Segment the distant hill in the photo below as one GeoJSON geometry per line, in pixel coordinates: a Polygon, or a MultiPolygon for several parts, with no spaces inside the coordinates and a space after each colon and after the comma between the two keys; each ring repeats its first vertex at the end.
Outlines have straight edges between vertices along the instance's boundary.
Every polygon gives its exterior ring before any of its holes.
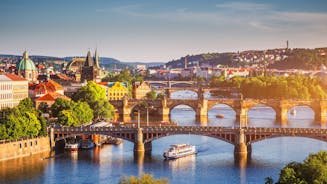
{"type": "Polygon", "coordinates": [[[219,65],[231,67],[256,67],[260,68],[267,67],[273,69],[301,69],[308,70],[317,69],[322,66],[327,66],[327,47],[323,48],[307,49],[300,48],[290,49],[280,48],[282,49],[256,50],[252,50],[239,52],[235,53],[231,52],[223,53],[207,53],[195,55],[190,55],[182,57],[179,59],[170,61],[165,64],[167,68],[184,68],[185,64],[185,57],[187,62],[187,67],[198,66],[217,67],[215,66],[219,65]]]}
{"type": "MultiPolygon", "coordinates": [[[[117,69],[123,69],[127,67],[125,66],[129,66],[134,67],[139,64],[143,64],[147,66],[153,66],[162,65],[165,63],[146,62],[123,62],[118,60],[114,58],[102,57],[100,57],[100,65],[106,67],[106,68],[110,68],[112,69],[116,66],[117,69]]],[[[73,59],[71,58],[78,57],[86,57],[84,56],[73,56],[61,57],[47,56],[35,55],[31,55],[30,58],[37,63],[40,62],[45,62],[58,61],[67,62],[67,63],[73,59]]],[[[1,54],[0,53],[0,58],[12,58],[19,59],[23,56],[19,55],[1,54]]]]}

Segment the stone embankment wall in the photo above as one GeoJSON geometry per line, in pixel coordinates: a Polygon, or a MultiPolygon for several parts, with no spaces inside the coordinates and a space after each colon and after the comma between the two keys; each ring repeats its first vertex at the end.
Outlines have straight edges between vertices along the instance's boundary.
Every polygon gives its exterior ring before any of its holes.
{"type": "Polygon", "coordinates": [[[33,154],[49,151],[51,150],[50,147],[50,142],[48,137],[38,137],[40,138],[21,139],[14,141],[0,141],[0,161],[8,160],[10,159],[22,157],[29,156],[33,154]]]}

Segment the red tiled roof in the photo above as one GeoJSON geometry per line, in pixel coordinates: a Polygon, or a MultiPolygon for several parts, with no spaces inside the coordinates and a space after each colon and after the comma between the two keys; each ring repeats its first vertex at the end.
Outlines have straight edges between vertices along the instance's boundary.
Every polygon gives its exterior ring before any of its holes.
{"type": "Polygon", "coordinates": [[[25,81],[27,80],[17,75],[9,73],[7,73],[5,74],[4,75],[14,81],[25,81]]]}
{"type": "Polygon", "coordinates": [[[47,94],[43,96],[36,99],[36,101],[54,101],[58,98],[61,98],[66,100],[70,100],[70,98],[66,96],[59,93],[47,93],[47,94]]]}

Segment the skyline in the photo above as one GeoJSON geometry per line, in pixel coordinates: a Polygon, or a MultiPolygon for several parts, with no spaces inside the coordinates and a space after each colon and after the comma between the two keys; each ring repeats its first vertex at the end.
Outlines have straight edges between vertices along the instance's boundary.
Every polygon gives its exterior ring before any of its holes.
{"type": "Polygon", "coordinates": [[[94,1],[78,0],[72,0],[68,2],[61,0],[55,2],[36,0],[31,1],[9,0],[0,1],[0,23],[2,28],[0,32],[0,53],[21,55],[25,49],[32,55],[44,55],[61,57],[66,56],[85,56],[89,48],[93,51],[97,48],[101,57],[111,57],[122,61],[157,62],[165,62],[188,55],[212,52],[233,52],[247,50],[261,50],[286,47],[286,40],[289,40],[290,48],[311,48],[327,46],[327,3],[322,0],[296,2],[279,0],[275,1],[270,0],[263,3],[259,1],[240,1],[208,0],[199,2],[195,1],[167,1],[163,2],[157,1],[149,2],[145,1],[127,1],[121,2],[100,0],[94,1]]]}

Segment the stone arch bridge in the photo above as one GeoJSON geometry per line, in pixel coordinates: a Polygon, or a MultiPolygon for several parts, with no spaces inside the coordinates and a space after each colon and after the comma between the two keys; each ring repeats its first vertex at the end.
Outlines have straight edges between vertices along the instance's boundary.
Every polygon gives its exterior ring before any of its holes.
{"type": "Polygon", "coordinates": [[[50,129],[50,137],[51,145],[55,145],[54,142],[70,137],[81,135],[90,135],[95,134],[106,135],[124,139],[133,143],[134,143],[134,152],[147,152],[152,150],[152,141],[166,136],[184,134],[191,134],[212,137],[234,145],[234,154],[236,158],[246,157],[252,153],[252,143],[271,138],[280,137],[305,137],[319,140],[327,142],[327,129],[311,128],[277,128],[255,127],[248,128],[230,127],[221,127],[199,126],[177,126],[173,127],[157,126],[151,126],[139,128],[125,127],[92,127],[89,126],[85,127],[70,127],[54,128],[50,129]]]}
{"type": "Polygon", "coordinates": [[[110,101],[111,104],[113,104],[122,120],[123,121],[128,123],[131,119],[131,114],[134,108],[140,105],[148,104],[157,109],[157,113],[161,116],[163,121],[169,121],[170,115],[171,110],[175,107],[179,105],[186,105],[192,108],[196,113],[196,118],[198,122],[203,123],[207,123],[208,115],[208,111],[214,106],[218,104],[223,104],[227,105],[232,108],[235,112],[236,116],[236,121],[240,123],[242,127],[247,125],[247,115],[249,110],[253,107],[257,105],[262,104],[272,108],[276,113],[276,121],[280,122],[282,126],[287,123],[287,113],[292,107],[299,106],[308,106],[314,111],[315,115],[315,120],[321,122],[322,126],[326,124],[327,102],[326,100],[291,100],[269,99],[263,99],[259,100],[255,99],[241,99],[239,98],[235,99],[231,98],[211,99],[197,98],[199,99],[169,99],[165,98],[160,100],[147,100],[143,99],[139,100],[125,98],[122,100],[110,101]]]}

